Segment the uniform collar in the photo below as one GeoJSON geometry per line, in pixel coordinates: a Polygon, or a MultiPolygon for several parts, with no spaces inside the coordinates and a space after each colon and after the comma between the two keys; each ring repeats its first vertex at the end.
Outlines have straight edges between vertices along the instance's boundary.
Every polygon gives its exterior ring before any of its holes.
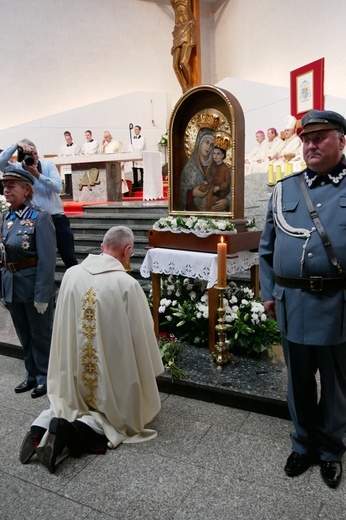
{"type": "Polygon", "coordinates": [[[15,214],[17,216],[21,219],[24,214],[29,207],[29,205],[24,203],[19,206],[19,208],[15,211],[14,212],[11,206],[6,217],[6,219],[10,218],[13,219],[15,214]]]}
{"type": "Polygon", "coordinates": [[[308,168],[304,172],[305,180],[309,188],[312,189],[322,184],[320,183],[338,185],[342,181],[346,175],[346,159],[344,155],[341,160],[328,174],[318,174],[312,170],[308,168]]]}

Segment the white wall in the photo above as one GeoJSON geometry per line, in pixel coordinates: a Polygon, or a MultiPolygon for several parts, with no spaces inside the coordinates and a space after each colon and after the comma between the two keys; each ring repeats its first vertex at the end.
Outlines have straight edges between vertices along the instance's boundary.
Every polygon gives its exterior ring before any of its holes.
{"type": "Polygon", "coordinates": [[[263,0],[259,1],[249,0],[229,0],[226,4],[222,15],[215,29],[215,51],[216,73],[215,82],[225,77],[231,77],[288,88],[290,84],[290,71],[321,58],[325,57],[325,95],[345,98],[346,64],[346,57],[344,40],[346,12],[346,2],[342,0],[334,0],[330,2],[323,0],[263,0]]]}
{"type": "MultiPolygon", "coordinates": [[[[62,140],[63,130],[70,129],[78,143],[83,141],[85,128],[90,128],[99,140],[105,128],[126,142],[129,122],[141,124],[150,143],[156,146],[157,135],[162,133],[171,110],[181,95],[181,90],[173,71],[171,53],[174,16],[169,0],[80,0],[55,2],[44,0],[2,0],[0,23],[1,74],[0,89],[0,149],[26,134],[36,142],[41,153],[55,153],[62,140]],[[152,127],[148,111],[148,100],[155,96],[157,127],[152,127]]],[[[325,56],[325,83],[326,107],[338,110],[346,116],[344,86],[346,79],[346,54],[344,50],[344,21],[346,17],[346,1],[334,0],[332,5],[324,0],[260,0],[201,0],[202,82],[223,86],[239,99],[245,113],[247,151],[254,146],[254,134],[257,129],[274,126],[281,131],[284,119],[289,112],[290,71],[325,56]]]]}
{"type": "MultiPolygon", "coordinates": [[[[174,17],[171,9],[164,11],[156,2],[141,0],[104,0],[97,2],[93,0],[61,0],[57,1],[43,0],[2,0],[0,23],[1,73],[0,90],[0,129],[39,119],[135,91],[167,92],[176,100],[180,97],[181,91],[172,67],[171,48],[174,17]]],[[[64,126],[69,126],[69,120],[64,126]]]]}
{"type": "MultiPolygon", "coordinates": [[[[245,148],[246,154],[257,145],[255,138],[255,132],[262,129],[265,133],[269,127],[275,127],[279,133],[284,130],[284,123],[286,118],[290,113],[290,88],[280,87],[232,78],[228,77],[217,83],[217,86],[231,92],[237,99],[241,105],[244,113],[245,123],[245,148]]],[[[346,116],[346,99],[332,96],[325,96],[325,109],[332,110],[342,113],[346,116]]]]}
{"type": "Polygon", "coordinates": [[[166,130],[172,107],[170,98],[166,93],[158,92],[133,92],[121,96],[64,112],[5,129],[0,130],[0,148],[5,148],[25,137],[33,141],[36,145],[41,156],[47,154],[57,154],[59,146],[64,143],[63,133],[66,129],[71,132],[75,143],[82,145],[85,140],[85,130],[90,129],[93,133],[93,137],[100,142],[102,139],[104,130],[109,130],[114,137],[123,142],[126,151],[130,142],[129,124],[139,124],[142,128],[142,133],[146,139],[148,150],[157,150],[157,145],[161,136],[166,130]]]}

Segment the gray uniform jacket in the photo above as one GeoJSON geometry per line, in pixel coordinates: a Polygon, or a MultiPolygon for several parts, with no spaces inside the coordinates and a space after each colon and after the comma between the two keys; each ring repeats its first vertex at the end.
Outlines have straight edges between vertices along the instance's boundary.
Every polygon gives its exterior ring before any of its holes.
{"type": "Polygon", "coordinates": [[[34,206],[28,199],[17,212],[6,211],[2,216],[2,239],[7,244],[6,259],[6,263],[24,261],[28,258],[37,257],[37,264],[14,272],[4,266],[1,270],[1,286],[0,290],[1,296],[8,302],[26,303],[35,301],[45,303],[49,302],[52,296],[54,288],[54,278],[56,258],[56,238],[54,225],[51,216],[44,210],[34,206]]]}
{"type": "MultiPolygon", "coordinates": [[[[346,290],[337,290],[315,293],[306,290],[284,287],[275,283],[275,274],[287,277],[301,277],[320,276],[332,278],[338,276],[336,268],[332,265],[319,234],[315,229],[299,184],[299,173],[285,178],[275,188],[269,203],[265,227],[261,238],[259,251],[260,257],[261,300],[266,301],[275,299],[278,326],[283,336],[295,343],[314,345],[335,345],[346,341],[346,290]],[[297,229],[305,230],[304,235],[297,236],[297,229]],[[278,218],[283,222],[283,226],[278,225],[278,218]],[[277,196],[281,189],[283,196],[277,196]]],[[[324,182],[308,187],[309,194],[317,211],[338,259],[346,271],[346,163],[341,162],[339,170],[330,177],[326,176],[324,182]]]]}

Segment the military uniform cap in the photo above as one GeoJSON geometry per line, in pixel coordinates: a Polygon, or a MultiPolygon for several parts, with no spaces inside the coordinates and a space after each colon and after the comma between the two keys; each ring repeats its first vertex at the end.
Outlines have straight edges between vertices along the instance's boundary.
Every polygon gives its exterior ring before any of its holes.
{"type": "Polygon", "coordinates": [[[321,130],[336,129],[346,135],[346,119],[340,114],[336,112],[332,111],[327,111],[311,110],[305,115],[303,117],[301,121],[303,129],[300,134],[300,136],[308,133],[317,131],[321,130]]]}
{"type": "Polygon", "coordinates": [[[4,169],[1,181],[10,180],[20,180],[32,185],[34,184],[34,180],[30,173],[25,170],[21,167],[19,167],[9,166],[4,169]]]}

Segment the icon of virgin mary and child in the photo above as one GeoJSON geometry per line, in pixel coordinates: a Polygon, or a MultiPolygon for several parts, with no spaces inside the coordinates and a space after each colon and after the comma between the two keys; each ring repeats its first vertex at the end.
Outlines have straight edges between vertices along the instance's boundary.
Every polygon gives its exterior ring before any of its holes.
{"type": "Polygon", "coordinates": [[[183,168],[180,179],[180,210],[184,211],[217,212],[228,211],[230,206],[231,178],[231,173],[229,168],[224,161],[227,151],[231,144],[231,136],[224,132],[215,132],[208,128],[201,128],[198,133],[192,155],[183,168]]]}

